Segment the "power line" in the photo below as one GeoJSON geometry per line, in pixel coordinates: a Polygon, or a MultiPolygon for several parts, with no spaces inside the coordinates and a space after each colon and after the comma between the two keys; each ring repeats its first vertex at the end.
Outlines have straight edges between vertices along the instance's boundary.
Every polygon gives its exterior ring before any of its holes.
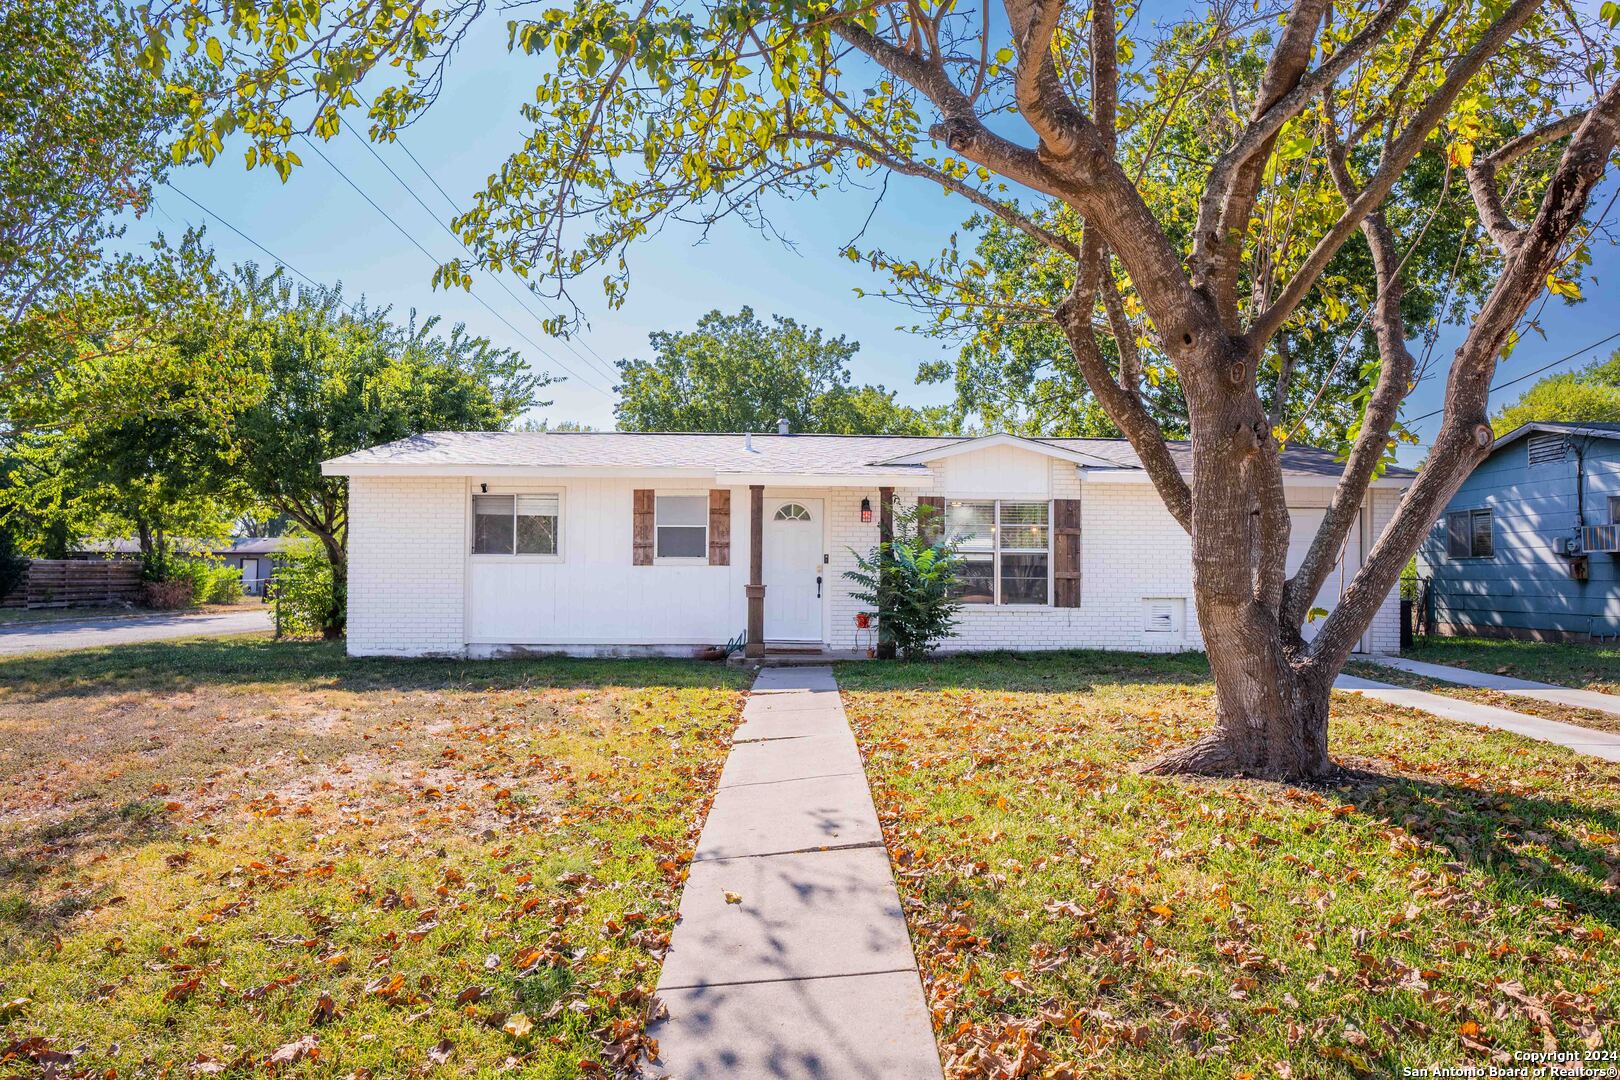
{"type": "MultiPolygon", "coordinates": [[[[1603,338],[1542,366],[1507,381],[1493,385],[1489,389],[1488,393],[1493,393],[1514,385],[1602,346],[1610,341],[1620,337],[1620,331],[1616,331],[1603,338]]],[[[1404,422],[1411,425],[1441,414],[1445,411],[1443,407],[1404,422]]]]}
{"type": "MultiPolygon", "coordinates": [[[[450,196],[443,186],[410,149],[403,139],[396,134],[391,141],[400,148],[410,160],[435,189],[457,216],[463,216],[463,211],[454,198],[450,196]]],[[[611,377],[615,377],[611,367],[611,363],[593,348],[590,343],[582,338],[579,343],[597,359],[599,367],[611,377]]],[[[531,292],[531,294],[552,317],[559,317],[557,312],[540,294],[531,292]]],[[[569,338],[562,338],[564,345],[576,355],[580,355],[569,338]]],[[[384,166],[415,197],[415,192],[384,163],[384,166]]],[[[369,109],[372,105],[361,96],[360,101],[369,109]]],[[[360,139],[370,149],[370,140],[360,139]]],[[[359,138],[358,132],[354,132],[355,136],[359,138]]],[[[455,237],[460,244],[460,237],[455,237]]],[[[375,150],[372,155],[377,156],[375,150]]],[[[469,254],[473,254],[469,248],[469,254]]],[[[463,248],[467,246],[462,243],[463,248]]],[[[378,160],[382,161],[379,155],[378,160]]],[[[492,277],[496,276],[491,272],[492,277]]],[[[417,201],[421,203],[419,197],[417,201]]],[[[456,235],[452,231],[452,236],[456,235]]]]}
{"type": "Polygon", "coordinates": [[[211,217],[277,264],[291,271],[313,287],[320,288],[320,283],[271,251],[233,224],[178,187],[171,181],[165,180],[165,185],[190,202],[205,214],[211,217]]]}
{"type": "MultiPolygon", "coordinates": [[[[419,242],[414,235],[397,221],[362,189],[357,183],[338,167],[307,137],[300,136],[303,142],[376,211],[438,268],[443,263],[419,242]]],[[[552,355],[542,346],[520,330],[475,292],[469,288],[467,294],[516,335],[526,342],[550,362],[561,368],[581,383],[611,400],[611,394],[552,355]]]]}
{"type": "MultiPolygon", "coordinates": [[[[475,253],[437,214],[376,150],[370,141],[360,136],[350,126],[345,128],[406,191],[419,206],[464,250],[476,259],[475,253]]],[[[539,323],[543,323],[543,319],[524,303],[502,278],[492,271],[485,269],[486,275],[507,294],[510,299],[539,323]]],[[[583,362],[609,378],[614,378],[616,374],[601,363],[594,363],[576,349],[565,339],[561,339],[566,348],[583,362]]]]}

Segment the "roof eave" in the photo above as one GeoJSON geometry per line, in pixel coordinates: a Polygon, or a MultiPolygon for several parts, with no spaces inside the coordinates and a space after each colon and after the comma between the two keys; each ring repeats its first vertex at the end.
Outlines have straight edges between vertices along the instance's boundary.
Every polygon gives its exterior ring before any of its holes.
{"type": "MultiPolygon", "coordinates": [[[[1153,480],[1144,469],[1123,467],[1102,468],[1082,467],[1080,471],[1086,482],[1131,485],[1151,486],[1153,480]]],[[[1332,476],[1283,473],[1284,487],[1334,487],[1338,482],[1338,477],[1332,476]]],[[[1411,476],[1384,476],[1372,480],[1367,486],[1378,489],[1404,489],[1416,478],[1411,476]]],[[[1191,477],[1183,472],[1182,476],[1190,482],[1191,477]]]]}

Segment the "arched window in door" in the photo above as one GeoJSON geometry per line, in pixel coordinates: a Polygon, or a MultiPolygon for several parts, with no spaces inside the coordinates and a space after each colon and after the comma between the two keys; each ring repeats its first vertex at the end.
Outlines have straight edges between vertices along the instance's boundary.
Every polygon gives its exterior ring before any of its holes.
{"type": "Polygon", "coordinates": [[[786,503],[777,510],[774,516],[775,521],[794,521],[807,522],[812,520],[810,512],[802,505],[795,503],[786,503]]]}

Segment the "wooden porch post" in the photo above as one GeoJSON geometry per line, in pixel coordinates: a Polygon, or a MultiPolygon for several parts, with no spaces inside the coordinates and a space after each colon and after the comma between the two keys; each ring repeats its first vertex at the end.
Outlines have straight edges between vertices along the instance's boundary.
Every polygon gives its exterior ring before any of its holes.
{"type": "Polygon", "coordinates": [[[763,521],[764,509],[762,485],[750,485],[750,538],[750,578],[745,590],[747,601],[747,640],[744,655],[748,657],[762,657],[765,651],[764,634],[764,608],[765,586],[763,582],[763,521]]]}
{"type": "MultiPolygon", "coordinates": [[[[890,487],[879,487],[879,533],[880,545],[888,545],[892,543],[894,536],[893,505],[894,489],[890,487]]],[[[877,648],[877,658],[882,659],[893,659],[895,655],[895,644],[885,631],[885,622],[890,607],[886,590],[880,586],[879,593],[879,622],[877,648]]],[[[888,559],[888,548],[884,546],[882,550],[884,554],[883,561],[888,559]]]]}

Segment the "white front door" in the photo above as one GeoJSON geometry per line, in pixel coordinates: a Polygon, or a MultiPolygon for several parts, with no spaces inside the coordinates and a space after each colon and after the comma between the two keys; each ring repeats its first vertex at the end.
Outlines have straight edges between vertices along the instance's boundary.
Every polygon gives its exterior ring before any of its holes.
{"type": "Polygon", "coordinates": [[[772,641],[817,642],[823,640],[822,615],[823,536],[822,501],[818,499],[767,499],[764,505],[763,576],[765,586],[765,638],[772,641]]]}

